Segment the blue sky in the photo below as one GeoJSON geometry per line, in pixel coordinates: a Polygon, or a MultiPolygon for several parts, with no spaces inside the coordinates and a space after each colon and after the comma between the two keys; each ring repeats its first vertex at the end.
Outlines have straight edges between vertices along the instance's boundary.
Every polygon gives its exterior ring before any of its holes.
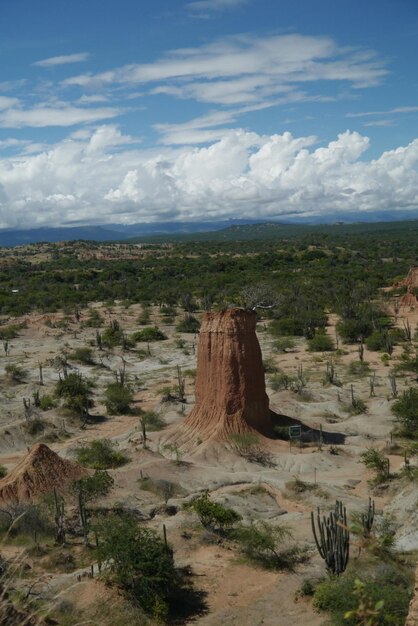
{"type": "Polygon", "coordinates": [[[418,1],[412,0],[191,0],[117,1],[100,0],[0,0],[0,227],[173,220],[196,220],[240,217],[291,218],[299,215],[332,220],[347,212],[387,212],[388,217],[418,210],[418,1]]]}

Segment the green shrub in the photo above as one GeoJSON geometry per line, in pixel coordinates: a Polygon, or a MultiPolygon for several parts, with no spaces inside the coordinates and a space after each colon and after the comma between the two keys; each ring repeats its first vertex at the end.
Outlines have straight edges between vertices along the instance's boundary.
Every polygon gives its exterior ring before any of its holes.
{"type": "Polygon", "coordinates": [[[25,382],[27,375],[27,371],[20,366],[15,364],[6,364],[5,370],[7,377],[14,382],[21,383],[25,382]]]}
{"type": "Polygon", "coordinates": [[[376,484],[386,481],[390,477],[389,466],[389,460],[382,451],[371,447],[366,450],[365,452],[360,455],[360,462],[364,464],[366,468],[374,471],[375,475],[373,482],[376,484]]]}
{"type": "Polygon", "coordinates": [[[103,330],[102,337],[102,343],[104,347],[112,348],[123,343],[124,338],[124,334],[122,329],[120,325],[117,320],[112,320],[108,326],[103,330]]]}
{"type": "Polygon", "coordinates": [[[351,375],[359,377],[365,376],[370,373],[370,367],[368,362],[364,361],[358,361],[356,360],[349,363],[348,372],[351,375]]]}
{"type": "Polygon", "coordinates": [[[7,468],[2,465],[0,465],[0,479],[5,477],[7,474],[7,468]]]}
{"type": "Polygon", "coordinates": [[[189,314],[187,314],[181,322],[175,327],[178,332],[189,333],[194,333],[198,332],[200,328],[200,324],[199,320],[195,317],[189,314]]]}
{"type": "Polygon", "coordinates": [[[272,457],[271,453],[269,451],[262,447],[259,437],[255,433],[250,432],[246,433],[237,433],[230,436],[230,441],[235,452],[244,458],[251,462],[258,463],[265,466],[273,466],[272,457]]]}
{"type": "Polygon", "coordinates": [[[158,620],[165,620],[168,612],[170,596],[174,594],[179,581],[179,577],[175,569],[171,551],[152,529],[140,527],[133,517],[125,513],[120,515],[113,514],[100,519],[96,527],[99,539],[99,546],[97,550],[97,558],[102,564],[104,577],[109,581],[118,584],[135,599],[145,611],[158,620]]]}
{"type": "Polygon", "coordinates": [[[293,337],[279,337],[274,343],[274,349],[278,351],[278,352],[282,352],[284,353],[292,350],[296,347],[296,343],[293,337]]]}
{"type": "Polygon", "coordinates": [[[154,431],[158,431],[162,429],[167,425],[163,417],[157,413],[153,411],[149,411],[143,413],[140,417],[141,423],[145,423],[146,430],[151,432],[154,431]]]}
{"type": "Polygon", "coordinates": [[[103,318],[97,309],[91,308],[93,309],[89,309],[88,317],[85,323],[86,326],[94,328],[100,328],[103,324],[104,321],[103,318]]]}
{"type": "Polygon", "coordinates": [[[146,342],[159,341],[167,339],[167,336],[157,327],[149,327],[139,331],[135,332],[132,337],[135,342],[146,342]]]}
{"type": "Polygon", "coordinates": [[[78,462],[83,465],[98,470],[113,469],[121,466],[125,464],[129,461],[128,457],[115,449],[115,444],[109,440],[105,439],[100,440],[94,440],[87,445],[79,448],[75,451],[75,456],[78,462]]]}
{"type": "Polygon", "coordinates": [[[317,333],[312,339],[308,340],[308,350],[311,352],[322,352],[331,351],[335,348],[333,339],[329,335],[317,333]]]}
{"type": "MultiPolygon", "coordinates": [[[[381,626],[403,626],[407,615],[410,596],[410,581],[399,569],[392,566],[383,564],[380,568],[376,568],[375,572],[362,572],[362,579],[365,595],[374,606],[378,602],[383,602],[384,609],[379,618],[374,624],[381,626]]],[[[316,609],[331,612],[332,622],[335,626],[356,626],[360,623],[355,615],[349,618],[345,618],[345,614],[350,611],[356,611],[359,603],[357,596],[354,592],[355,588],[356,572],[351,572],[346,575],[324,581],[318,584],[314,592],[313,605],[316,609]]]]}
{"type": "Polygon", "coordinates": [[[93,382],[88,379],[83,377],[79,372],[72,372],[56,382],[54,393],[55,397],[62,399],[65,407],[75,412],[80,413],[91,408],[94,404],[92,397],[92,390],[94,386],[93,382]]]}
{"type": "Polygon", "coordinates": [[[303,320],[297,319],[293,317],[291,318],[282,318],[274,321],[270,324],[269,329],[272,335],[276,337],[285,336],[304,336],[304,327],[303,320]]]}
{"type": "Polygon", "coordinates": [[[292,538],[292,534],[289,528],[285,526],[273,526],[263,521],[248,526],[241,526],[232,532],[232,536],[238,543],[240,550],[250,559],[264,566],[269,568],[292,567],[295,563],[299,561],[304,551],[295,546],[289,546],[288,540],[292,538]],[[282,546],[286,541],[287,545],[283,550],[282,546]]]}
{"type": "Polygon", "coordinates": [[[418,388],[410,388],[404,391],[401,397],[394,402],[392,406],[392,410],[400,424],[400,434],[406,437],[413,438],[418,438],[418,388]]]}
{"type": "Polygon", "coordinates": [[[93,352],[91,348],[87,347],[79,347],[72,353],[69,356],[70,359],[77,361],[86,365],[94,365],[93,352]]]}
{"type": "Polygon", "coordinates": [[[27,326],[23,323],[20,324],[13,324],[6,326],[0,327],[0,340],[5,341],[18,337],[19,331],[27,326]]]}
{"type": "Polygon", "coordinates": [[[46,394],[40,398],[40,402],[39,406],[42,411],[46,411],[51,409],[55,407],[57,405],[51,395],[46,394]]]}
{"type": "Polygon", "coordinates": [[[197,514],[202,525],[206,528],[213,530],[224,530],[229,529],[236,523],[241,520],[241,516],[234,510],[223,505],[210,500],[208,490],[206,492],[192,501],[187,508],[194,510],[197,514]]]}
{"type": "Polygon", "coordinates": [[[134,398],[133,393],[129,386],[123,385],[117,382],[107,384],[105,391],[105,404],[107,412],[111,415],[129,414],[131,411],[131,404],[134,398]]]}

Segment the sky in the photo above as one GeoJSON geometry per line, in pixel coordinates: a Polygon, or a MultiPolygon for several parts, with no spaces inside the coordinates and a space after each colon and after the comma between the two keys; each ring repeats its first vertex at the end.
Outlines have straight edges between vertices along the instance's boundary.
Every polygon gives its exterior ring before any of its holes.
{"type": "Polygon", "coordinates": [[[416,217],[418,209],[418,0],[94,0],[0,0],[0,228],[34,228],[43,226],[235,219],[283,220],[301,218],[333,222],[350,212],[362,220],[374,212],[393,220],[398,215],[416,217]]]}

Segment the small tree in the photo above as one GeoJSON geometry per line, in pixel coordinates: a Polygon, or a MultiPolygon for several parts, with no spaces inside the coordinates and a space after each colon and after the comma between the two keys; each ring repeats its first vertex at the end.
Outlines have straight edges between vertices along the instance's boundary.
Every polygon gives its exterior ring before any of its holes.
{"type": "Polygon", "coordinates": [[[106,495],[113,486],[114,482],[113,478],[105,471],[97,471],[91,476],[86,476],[72,483],[70,489],[77,498],[78,510],[80,522],[82,529],[85,545],[88,545],[89,523],[89,514],[86,504],[106,495]]]}
{"type": "Polygon", "coordinates": [[[109,383],[106,388],[105,393],[105,404],[107,412],[111,415],[129,414],[131,411],[131,404],[133,401],[133,393],[129,386],[120,384],[119,382],[109,383]]]}
{"type": "Polygon", "coordinates": [[[396,415],[398,420],[401,425],[401,434],[406,437],[413,438],[418,438],[418,388],[409,388],[408,390],[404,391],[401,397],[395,401],[392,407],[392,412],[396,415]]]}
{"type": "Polygon", "coordinates": [[[176,589],[179,578],[175,569],[172,552],[153,530],[139,527],[137,521],[131,516],[127,514],[118,515],[113,514],[101,519],[96,527],[99,539],[97,551],[98,559],[104,569],[104,576],[110,581],[122,586],[141,605],[144,610],[158,619],[163,619],[167,617],[170,594],[176,589]]]}
{"type": "Polygon", "coordinates": [[[211,501],[209,497],[209,492],[205,491],[202,495],[193,500],[187,507],[190,508],[196,512],[203,526],[213,531],[219,530],[223,531],[230,528],[236,523],[241,520],[241,516],[236,511],[221,504],[211,501]]]}
{"type": "Polygon", "coordinates": [[[360,462],[364,464],[370,470],[374,471],[375,475],[373,482],[377,484],[378,483],[386,481],[390,476],[390,469],[389,458],[386,457],[382,451],[375,448],[368,448],[365,452],[360,455],[360,462]]]}
{"type": "Polygon", "coordinates": [[[56,397],[62,399],[66,407],[75,412],[82,413],[92,407],[94,404],[92,397],[93,382],[88,379],[83,377],[79,371],[65,374],[56,384],[54,393],[56,397]]]}

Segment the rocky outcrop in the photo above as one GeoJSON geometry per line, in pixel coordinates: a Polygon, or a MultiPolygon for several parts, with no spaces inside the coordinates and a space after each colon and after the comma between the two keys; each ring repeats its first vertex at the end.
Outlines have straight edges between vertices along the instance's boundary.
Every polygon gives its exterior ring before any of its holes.
{"type": "Polygon", "coordinates": [[[212,438],[223,439],[232,434],[255,431],[268,435],[271,430],[269,400],[265,390],[265,382],[261,351],[256,334],[256,313],[238,308],[231,308],[218,312],[209,312],[205,314],[201,325],[198,349],[196,383],[195,390],[196,404],[184,423],[184,427],[195,436],[205,441],[212,438]]]}
{"type": "Polygon", "coordinates": [[[408,274],[405,279],[394,285],[393,288],[398,289],[406,287],[406,293],[400,297],[399,302],[401,308],[413,308],[418,307],[418,298],[416,294],[418,287],[418,266],[411,266],[409,270],[408,274]]]}
{"type": "Polygon", "coordinates": [[[87,472],[84,468],[76,463],[63,459],[44,444],[39,443],[34,445],[10,473],[0,481],[0,502],[20,503],[33,501],[44,494],[49,493],[55,488],[64,489],[71,482],[84,476],[87,472]]]}

